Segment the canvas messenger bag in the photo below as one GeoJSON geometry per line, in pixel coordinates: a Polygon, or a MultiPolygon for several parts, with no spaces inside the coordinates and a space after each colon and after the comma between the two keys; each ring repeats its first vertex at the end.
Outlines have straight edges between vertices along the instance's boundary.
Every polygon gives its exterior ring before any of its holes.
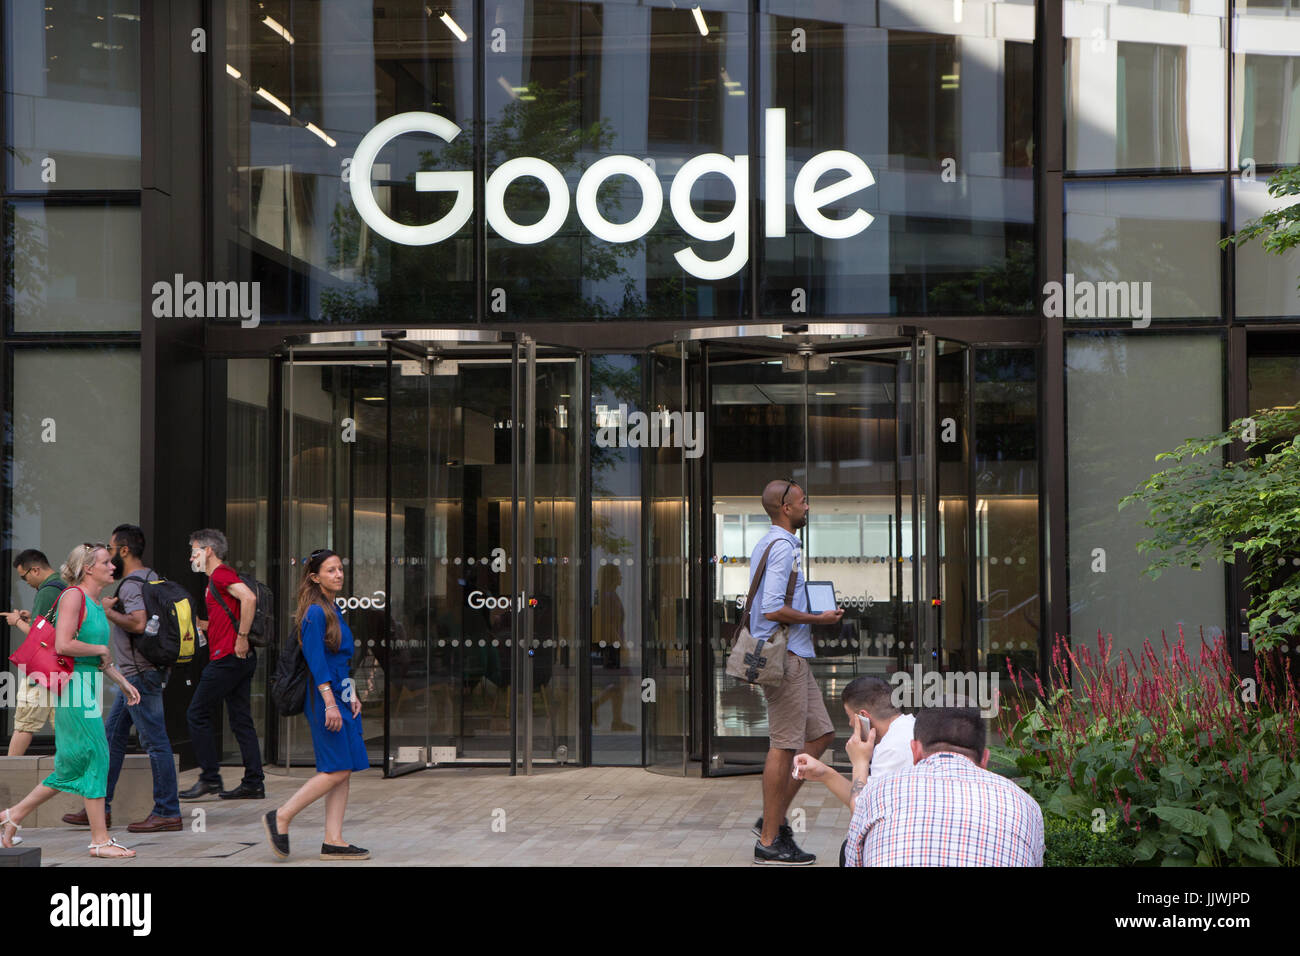
{"type": "MultiPolygon", "coordinates": [[[[748,629],[751,605],[764,579],[767,562],[772,546],[777,542],[773,541],[764,552],[752,578],[749,591],[726,665],[726,674],[746,682],[763,686],[778,686],[783,679],[787,642],[788,625],[780,624],[769,639],[756,639],[748,629]]],[[[797,575],[797,565],[791,568],[785,598],[785,606],[791,606],[797,575]]]]}

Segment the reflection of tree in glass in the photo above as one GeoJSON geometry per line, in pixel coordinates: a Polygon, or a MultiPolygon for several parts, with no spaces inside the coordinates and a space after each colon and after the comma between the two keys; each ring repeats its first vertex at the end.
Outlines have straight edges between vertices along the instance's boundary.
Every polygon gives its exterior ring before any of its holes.
{"type": "MultiPolygon", "coordinates": [[[[634,408],[640,396],[641,371],[638,367],[622,368],[606,358],[594,357],[591,363],[591,387],[593,398],[616,407],[622,403],[634,408]]],[[[630,457],[629,449],[600,447],[596,442],[596,428],[589,428],[589,436],[593,500],[608,499],[613,494],[608,482],[614,469],[627,463],[630,457]]],[[[632,541],[616,533],[611,515],[592,510],[592,547],[611,556],[630,554],[632,541]]]]}
{"type": "Polygon", "coordinates": [[[964,277],[936,283],[927,296],[931,314],[1021,314],[1033,312],[1035,303],[1034,289],[1035,255],[1033,243],[1025,240],[1013,240],[1008,243],[1007,255],[1002,263],[984,267],[964,277]]]}
{"type": "MultiPolygon", "coordinates": [[[[1067,243],[1067,271],[1074,274],[1076,281],[1111,282],[1151,282],[1152,300],[1159,305],[1150,312],[1153,317],[1199,316],[1205,314],[1206,304],[1198,294],[1198,284],[1189,281],[1189,267],[1196,269],[1188,260],[1184,228],[1197,224],[1153,220],[1125,223],[1122,236],[1118,226],[1112,225],[1095,241],[1069,239],[1067,243]]],[[[1137,318],[1135,313],[1120,318],[1137,318]]],[[[1217,315],[1217,297],[1214,308],[1217,315]]]]}
{"type": "MultiPolygon", "coordinates": [[[[388,243],[385,257],[376,256],[376,246],[350,203],[339,203],[333,216],[331,271],[350,285],[321,292],[322,318],[338,322],[390,322],[408,308],[420,322],[428,322],[431,309],[455,322],[472,320],[474,292],[467,263],[472,262],[469,225],[457,237],[430,246],[407,248],[388,243]]],[[[586,233],[563,230],[548,241],[529,246],[489,240],[489,280],[501,277],[513,283],[511,312],[543,317],[575,315],[597,319],[644,315],[647,307],[623,262],[644,250],[644,241],[610,244],[586,233]],[[622,287],[622,300],[613,302],[585,291],[594,283],[613,283],[622,287]]],[[[610,151],[614,136],[609,120],[580,125],[580,101],[566,91],[533,85],[516,100],[510,101],[488,125],[483,149],[488,170],[521,155],[540,158],[557,168],[570,183],[575,182],[590,158],[610,151]]],[[[532,223],[542,218],[549,199],[542,182],[523,176],[509,188],[509,211],[517,223],[532,223]]],[[[420,153],[421,170],[474,170],[473,137],[468,129],[447,146],[420,153]]],[[[596,201],[603,216],[613,222],[622,221],[618,177],[602,186],[596,201]]],[[[670,315],[681,311],[684,295],[679,284],[668,283],[652,297],[651,306],[670,315]]],[[[409,207],[392,214],[397,221],[414,225],[422,214],[409,207]]],[[[406,178],[414,186],[414,171],[406,178]]]]}

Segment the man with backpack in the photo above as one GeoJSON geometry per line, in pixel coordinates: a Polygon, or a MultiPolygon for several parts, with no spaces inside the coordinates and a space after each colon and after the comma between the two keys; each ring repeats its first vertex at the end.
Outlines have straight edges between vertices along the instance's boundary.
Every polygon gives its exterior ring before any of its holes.
{"type": "MultiPolygon", "coordinates": [[[[109,747],[109,766],[105,807],[106,817],[111,824],[111,805],[116,784],[120,774],[131,727],[134,723],[140,744],[149,754],[153,779],[154,805],[146,819],[128,824],[129,833],[150,833],[182,830],[178,786],[173,753],[165,725],[163,693],[169,670],[150,661],[136,644],[150,622],[144,594],[147,583],[158,578],[142,561],[146,537],[139,526],[124,523],[114,529],[109,543],[114,572],[120,582],[115,597],[103,600],[104,612],[110,623],[110,644],[118,670],[140,692],[140,704],[128,708],[124,695],[118,694],[105,726],[109,747]]],[[[64,823],[89,826],[84,809],[64,816],[64,823]]]]}
{"type": "Polygon", "coordinates": [[[225,561],[228,541],[220,530],[203,529],[190,536],[192,570],[209,575],[205,596],[207,614],[206,629],[210,659],[202,673],[187,713],[192,743],[201,772],[198,782],[179,796],[188,801],[216,792],[223,799],[261,799],[265,797],[263,768],[256,730],[251,714],[251,686],[258,658],[248,639],[258,610],[258,596],[225,561]],[[232,791],[223,791],[213,713],[218,703],[224,701],[232,730],[238,742],[245,771],[241,784],[232,791]]]}
{"type": "MultiPolygon", "coordinates": [[[[29,632],[31,621],[49,615],[65,585],[57,572],[52,569],[44,553],[36,549],[26,549],[17,555],[13,565],[22,580],[36,591],[32,612],[15,610],[1,614],[8,624],[17,628],[25,635],[29,632]]],[[[30,745],[34,734],[40,731],[48,720],[53,725],[53,703],[47,689],[31,677],[20,682],[13,732],[7,751],[7,756],[23,756],[30,745]]]]}

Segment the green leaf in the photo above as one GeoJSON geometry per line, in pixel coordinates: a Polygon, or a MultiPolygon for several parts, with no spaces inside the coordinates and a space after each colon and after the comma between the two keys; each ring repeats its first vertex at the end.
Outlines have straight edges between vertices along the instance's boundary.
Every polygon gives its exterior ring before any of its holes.
{"type": "Polygon", "coordinates": [[[1246,856],[1268,865],[1279,866],[1280,862],[1272,848],[1256,835],[1255,839],[1242,841],[1241,850],[1246,856]]]}
{"type": "Polygon", "coordinates": [[[1224,810],[1217,806],[1212,806],[1207,815],[1210,823],[1210,827],[1219,850],[1226,851],[1230,848],[1233,839],[1231,822],[1224,810]]]}
{"type": "Polygon", "coordinates": [[[1209,817],[1204,814],[1188,808],[1162,805],[1154,808],[1153,813],[1162,820],[1171,824],[1176,830],[1194,836],[1203,836],[1208,832],[1210,823],[1209,817]]]}

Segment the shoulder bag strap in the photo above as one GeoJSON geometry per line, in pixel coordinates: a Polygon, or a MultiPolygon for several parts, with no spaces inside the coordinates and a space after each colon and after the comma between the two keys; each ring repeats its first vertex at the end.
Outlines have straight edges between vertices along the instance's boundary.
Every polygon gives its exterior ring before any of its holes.
{"type": "Polygon", "coordinates": [[[748,595],[741,616],[740,623],[747,627],[752,603],[757,591],[761,585],[765,574],[767,561],[771,550],[777,541],[773,540],[767,547],[752,577],[748,595]]]}
{"type": "Polygon", "coordinates": [[[222,608],[231,622],[238,638],[239,625],[236,619],[226,603],[217,593],[213,587],[212,582],[210,577],[208,588],[217,602],[222,608]]]}

